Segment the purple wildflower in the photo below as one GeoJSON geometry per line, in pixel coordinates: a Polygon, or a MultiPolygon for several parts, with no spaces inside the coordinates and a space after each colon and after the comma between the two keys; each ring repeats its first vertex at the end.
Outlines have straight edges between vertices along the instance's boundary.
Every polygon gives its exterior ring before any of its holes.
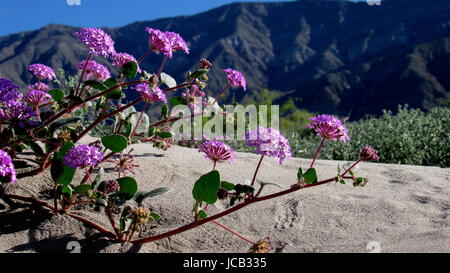
{"type": "Polygon", "coordinates": [[[236,155],[234,151],[227,145],[226,144],[219,141],[212,140],[208,140],[200,145],[199,148],[199,152],[203,152],[205,157],[210,159],[215,162],[222,162],[226,161],[230,163],[236,158],[236,155]]]}
{"type": "Polygon", "coordinates": [[[6,102],[10,100],[14,100],[19,99],[21,98],[21,94],[18,91],[19,87],[16,85],[11,81],[6,79],[0,78],[0,101],[6,102]]]}
{"type": "Polygon", "coordinates": [[[277,159],[281,165],[285,159],[292,157],[289,142],[284,135],[283,135],[277,130],[270,128],[258,127],[257,129],[246,131],[246,143],[248,146],[252,146],[256,147],[256,153],[269,156],[277,159]]]}
{"type": "Polygon", "coordinates": [[[244,91],[246,90],[246,82],[245,78],[241,72],[229,68],[224,70],[224,72],[227,74],[226,77],[231,87],[243,87],[244,91]]]}
{"type": "Polygon", "coordinates": [[[0,182],[14,183],[17,181],[16,174],[12,160],[10,156],[5,151],[1,150],[0,151],[0,182]]]}
{"type": "Polygon", "coordinates": [[[89,166],[95,167],[103,158],[103,155],[99,148],[95,146],[91,146],[86,144],[81,144],[71,149],[64,158],[64,164],[70,167],[75,168],[83,168],[89,166]]]}
{"type": "MultiPolygon", "coordinates": [[[[137,63],[138,63],[135,57],[127,53],[114,53],[112,56],[113,63],[112,64],[112,65],[118,67],[116,68],[122,69],[123,65],[129,62],[133,61],[137,63]]],[[[138,64],[138,73],[142,72],[141,71],[138,64]]]]}
{"type": "Polygon", "coordinates": [[[33,64],[28,66],[28,70],[34,74],[38,79],[43,80],[47,79],[51,81],[55,79],[56,79],[56,75],[53,69],[45,65],[41,64],[33,64]]]}
{"type": "Polygon", "coordinates": [[[151,28],[146,28],[146,30],[149,34],[149,44],[151,49],[156,52],[172,58],[174,51],[181,50],[185,51],[185,53],[189,54],[189,49],[187,44],[179,34],[174,32],[164,32],[160,30],[151,28]]]}
{"type": "Polygon", "coordinates": [[[52,96],[49,94],[45,92],[37,90],[31,90],[25,95],[23,100],[27,103],[34,109],[44,106],[52,102],[52,96]]]}
{"type": "Polygon", "coordinates": [[[378,153],[380,153],[372,147],[370,146],[366,146],[361,150],[360,155],[360,159],[363,161],[378,161],[379,159],[378,153]]]}
{"type": "Polygon", "coordinates": [[[326,139],[340,140],[344,142],[350,140],[350,138],[347,133],[348,133],[347,129],[346,129],[341,121],[335,117],[330,115],[319,115],[310,119],[312,121],[307,127],[315,130],[318,136],[320,136],[326,139]]]}
{"type": "Polygon", "coordinates": [[[82,70],[86,67],[85,71],[85,75],[86,79],[90,79],[92,77],[97,80],[101,80],[104,81],[109,78],[111,77],[109,70],[104,66],[94,61],[90,60],[89,60],[86,65],[86,60],[82,60],[77,66],[77,69],[82,70]]]}
{"type": "Polygon", "coordinates": [[[162,101],[167,104],[168,102],[167,98],[164,92],[158,86],[154,85],[152,89],[149,84],[143,83],[145,84],[139,84],[135,86],[135,90],[139,93],[146,102],[149,103],[156,101],[162,101]]]}
{"type": "Polygon", "coordinates": [[[114,46],[114,42],[110,36],[101,29],[97,28],[83,28],[78,32],[74,32],[73,35],[79,39],[79,40],[87,45],[90,50],[90,53],[97,56],[101,55],[102,56],[107,57],[115,52],[114,46]]]}
{"type": "Polygon", "coordinates": [[[42,82],[37,82],[39,83],[36,83],[32,85],[28,86],[28,90],[34,90],[43,91],[45,92],[50,90],[50,87],[46,84],[42,82]]]}
{"type": "Polygon", "coordinates": [[[13,121],[26,121],[32,117],[36,115],[30,107],[19,101],[9,100],[0,110],[0,117],[6,120],[13,121]]]}

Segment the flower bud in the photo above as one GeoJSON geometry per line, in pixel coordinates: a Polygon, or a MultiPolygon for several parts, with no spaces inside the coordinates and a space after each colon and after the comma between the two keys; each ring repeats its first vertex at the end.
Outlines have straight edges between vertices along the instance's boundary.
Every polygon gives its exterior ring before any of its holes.
{"type": "Polygon", "coordinates": [[[228,198],[228,192],[224,189],[222,188],[218,191],[217,195],[220,200],[224,200],[228,198]]]}
{"type": "Polygon", "coordinates": [[[370,146],[366,146],[361,150],[360,155],[360,159],[363,161],[377,161],[379,160],[378,151],[377,151],[370,146]]]}
{"type": "Polygon", "coordinates": [[[212,63],[208,61],[209,60],[203,58],[203,59],[200,60],[199,64],[199,68],[202,69],[210,69],[212,67],[212,63]]]}

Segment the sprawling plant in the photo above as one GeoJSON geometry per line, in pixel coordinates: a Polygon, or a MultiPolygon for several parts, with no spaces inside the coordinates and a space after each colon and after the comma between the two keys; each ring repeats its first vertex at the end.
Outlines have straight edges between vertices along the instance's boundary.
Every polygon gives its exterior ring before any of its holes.
{"type": "Polygon", "coordinates": [[[212,161],[212,170],[202,176],[196,181],[192,190],[194,205],[192,209],[193,222],[168,232],[146,238],[136,238],[136,233],[147,223],[162,218],[158,213],[142,206],[144,199],[167,193],[169,188],[158,188],[148,192],[138,191],[138,183],[133,176],[138,165],[134,163],[132,143],[152,143],[155,147],[166,150],[173,146],[174,138],[170,125],[184,117],[177,117],[170,108],[182,104],[190,107],[193,111],[192,118],[203,113],[193,102],[200,99],[202,106],[218,109],[217,114],[226,114],[216,104],[229,88],[247,88],[244,74],[232,69],[225,69],[224,74],[228,83],[215,98],[207,98],[206,86],[211,63],[204,59],[200,60],[198,70],[187,74],[186,81],[178,85],[174,79],[164,72],[165,63],[178,51],[189,53],[188,45],[179,34],[150,28],[146,29],[149,34],[149,50],[139,60],[129,54],[116,52],[112,38],[100,28],[84,28],[73,35],[89,48],[89,55],[76,66],[79,72],[76,76],[67,78],[60,69],[56,74],[53,69],[42,64],[32,64],[27,68],[37,79],[23,96],[19,91],[19,87],[9,80],[0,79],[0,183],[15,183],[23,177],[37,175],[49,169],[54,182],[52,203],[30,197],[3,193],[2,197],[10,203],[21,201],[36,203],[56,214],[60,214],[77,219],[120,242],[129,242],[140,244],[165,238],[211,222],[252,244],[250,252],[265,252],[271,249],[270,240],[265,238],[255,242],[246,238],[220,223],[218,219],[251,204],[271,199],[303,189],[333,182],[345,183],[345,180],[352,180],[355,186],[364,186],[368,178],[358,177],[352,169],[361,161],[378,161],[377,151],[368,146],[361,150],[359,159],[347,168],[339,168],[336,176],[319,182],[314,164],[326,140],[349,141],[349,136],[342,122],[333,116],[323,115],[312,118],[309,127],[315,130],[322,140],[310,165],[304,172],[301,168],[292,178],[291,188],[264,196],[264,189],[276,183],[255,183],[263,159],[267,157],[274,158],[281,164],[292,156],[288,140],[276,129],[263,127],[249,128],[245,134],[245,144],[253,148],[261,156],[250,182],[239,184],[222,180],[217,164],[224,162],[232,163],[236,156],[235,152],[226,144],[217,140],[202,141],[198,151],[212,161]],[[103,211],[110,221],[111,230],[73,213],[74,205],[91,204],[99,211],[103,211]],[[39,166],[29,171],[19,171],[14,168],[14,160],[22,157],[25,150],[31,150],[39,166]],[[143,59],[153,52],[163,55],[161,67],[154,73],[147,72],[140,65],[143,59]],[[213,215],[208,215],[208,207],[219,200],[229,202],[229,209],[213,215]],[[145,110],[162,104],[161,117],[158,122],[151,124],[145,110]],[[95,56],[109,58],[120,73],[112,73],[104,66],[93,60],[95,56]],[[105,179],[102,164],[115,164],[116,179],[105,179]],[[127,103],[124,91],[129,88],[139,96],[134,100],[127,103]],[[90,143],[79,144],[80,140],[88,134],[99,136],[90,143]],[[182,95],[168,97],[168,93],[183,90],[182,95]],[[143,102],[142,112],[137,112],[134,106],[143,102]],[[81,180],[74,179],[76,172],[82,172],[81,180]]]}

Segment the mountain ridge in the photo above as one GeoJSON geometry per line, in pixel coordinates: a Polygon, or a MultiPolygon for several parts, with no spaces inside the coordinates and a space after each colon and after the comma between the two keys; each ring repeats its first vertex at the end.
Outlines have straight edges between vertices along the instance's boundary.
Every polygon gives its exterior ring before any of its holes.
{"type": "MultiPolygon", "coordinates": [[[[250,90],[246,94],[240,90],[233,91],[239,100],[245,95],[257,96],[258,91],[264,88],[282,91],[283,95],[274,102],[281,104],[292,97],[299,107],[312,111],[349,115],[353,120],[368,114],[379,114],[381,109],[395,110],[398,104],[408,103],[410,106],[427,110],[440,105],[448,105],[450,85],[448,74],[450,67],[450,50],[448,46],[450,35],[450,1],[432,0],[426,1],[384,0],[381,6],[371,6],[360,2],[303,0],[290,2],[250,3],[234,3],[190,16],[182,16],[137,22],[118,28],[104,28],[116,42],[117,51],[124,51],[139,57],[149,48],[145,26],[178,32],[190,43],[191,55],[178,53],[167,63],[166,71],[181,82],[186,71],[195,69],[198,60],[203,57],[210,59],[214,64],[210,77],[210,93],[214,93],[226,84],[221,68],[231,67],[245,73],[250,90]]],[[[40,62],[74,72],[76,63],[87,56],[87,49],[72,37],[71,33],[79,28],[52,24],[41,29],[0,37],[0,76],[10,79],[23,86],[30,82],[32,76],[24,69],[29,63],[40,62]]],[[[162,57],[153,53],[142,65],[150,71],[157,70],[162,57]]],[[[108,60],[97,58],[99,62],[109,66],[108,60]]]]}

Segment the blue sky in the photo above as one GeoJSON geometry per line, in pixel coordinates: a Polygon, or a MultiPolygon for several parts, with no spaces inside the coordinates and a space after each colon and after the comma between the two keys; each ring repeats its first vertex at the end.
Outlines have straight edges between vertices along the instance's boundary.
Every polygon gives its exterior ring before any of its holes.
{"type": "MultiPolygon", "coordinates": [[[[111,27],[122,26],[137,21],[149,20],[180,15],[190,15],[211,9],[226,4],[237,2],[236,0],[164,0],[162,1],[152,0],[47,0],[2,0],[0,8],[0,36],[18,32],[37,29],[51,23],[63,24],[77,26],[100,27],[111,27]],[[75,2],[80,1],[82,5],[68,5],[70,1],[75,2]]],[[[274,0],[244,0],[243,2],[274,2],[274,0]]],[[[291,0],[275,0],[278,1],[293,1],[291,0]]]]}

